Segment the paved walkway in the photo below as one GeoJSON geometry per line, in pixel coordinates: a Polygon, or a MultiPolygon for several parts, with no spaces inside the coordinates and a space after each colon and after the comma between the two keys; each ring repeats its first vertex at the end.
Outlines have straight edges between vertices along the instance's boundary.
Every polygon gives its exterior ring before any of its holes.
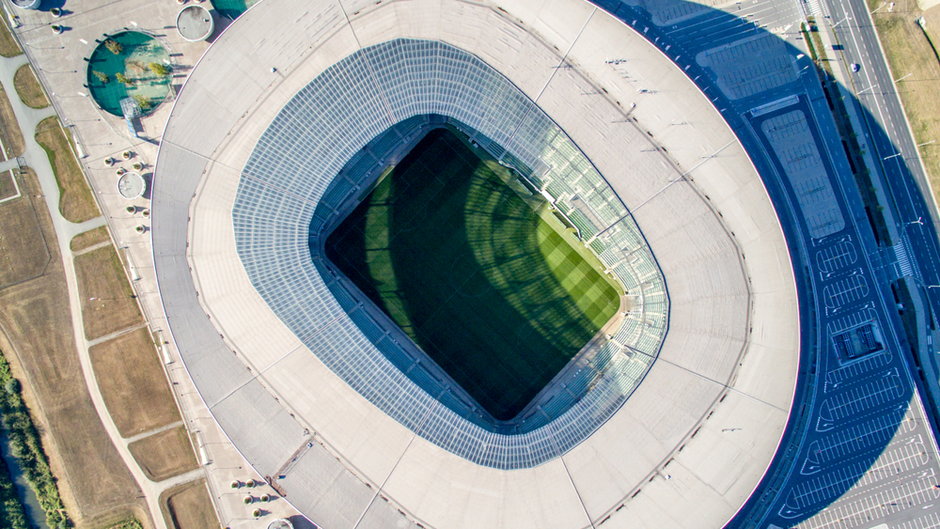
{"type": "MultiPolygon", "coordinates": [[[[0,58],[0,82],[6,88],[16,118],[25,139],[25,152],[20,155],[37,175],[56,234],[60,253],[63,259],[66,280],[70,294],[69,305],[72,315],[74,335],[86,384],[93,403],[110,438],[127,467],[141,488],[156,529],[167,529],[167,525],[161,513],[159,497],[164,490],[185,482],[205,477],[205,471],[201,468],[157,483],[149,479],[138,465],[128,448],[128,444],[138,438],[123,439],[107,409],[95,377],[88,351],[89,347],[104,340],[88,341],[84,335],[83,317],[73,257],[69,244],[75,235],[106,224],[106,219],[102,216],[80,223],[70,222],[61,215],[59,208],[59,190],[51,165],[45,152],[34,138],[35,130],[40,121],[55,114],[52,107],[37,110],[28,107],[19,100],[13,88],[13,76],[20,66],[27,63],[27,58],[22,55],[14,58],[0,58]]],[[[0,163],[0,171],[18,166],[15,159],[0,163]]]]}

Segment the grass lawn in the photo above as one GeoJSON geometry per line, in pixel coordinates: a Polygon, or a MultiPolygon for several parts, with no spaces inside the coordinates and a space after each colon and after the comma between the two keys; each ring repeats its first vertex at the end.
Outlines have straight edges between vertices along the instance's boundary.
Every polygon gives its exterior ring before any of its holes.
{"type": "Polygon", "coordinates": [[[89,351],[95,376],[109,412],[122,436],[126,438],[181,420],[179,415],[154,344],[147,328],[143,327],[92,347],[89,351]]]}
{"type": "MultiPolygon", "coordinates": [[[[211,529],[220,527],[206,487],[205,480],[200,480],[178,486],[170,489],[161,495],[161,505],[163,509],[167,525],[175,529],[211,529]]],[[[246,508],[246,513],[250,513],[251,509],[246,508]]]]}
{"type": "MultiPolygon", "coordinates": [[[[26,195],[29,191],[23,186],[36,180],[35,172],[28,168],[26,173],[20,176],[21,195],[17,198],[0,203],[0,289],[41,277],[45,274],[54,253],[45,237],[41,222],[43,211],[36,209],[36,199],[26,195]]],[[[5,179],[10,175],[7,171],[0,178],[5,179]]]]}
{"type": "Polygon", "coordinates": [[[59,205],[62,215],[71,222],[81,222],[92,219],[100,214],[84,176],[72,150],[72,146],[66,137],[56,117],[52,116],[43,120],[37,125],[35,139],[44,149],[49,159],[53,169],[61,195],[59,205]]]}
{"type": "Polygon", "coordinates": [[[548,204],[540,196],[524,196],[522,187],[508,185],[512,176],[496,162],[484,157],[448,130],[440,129],[429,134],[372,192],[368,198],[333,232],[327,242],[327,257],[469,393],[497,419],[512,419],[602,327],[619,308],[618,285],[600,272],[600,262],[585,259],[572,245],[582,244],[551,214],[548,204]]]}
{"type": "Polygon", "coordinates": [[[161,432],[129,444],[128,448],[140,466],[151,480],[158,482],[194,469],[198,466],[188,435],[184,427],[182,426],[161,432]]]}
{"type": "Polygon", "coordinates": [[[50,460],[50,464],[70,517],[76,521],[77,527],[93,527],[96,520],[123,516],[142,505],[140,491],[102,425],[87,389],[75,345],[71,316],[67,301],[69,294],[58,246],[54,243],[56,235],[38,183],[31,171],[18,181],[24,197],[0,204],[0,239],[11,245],[0,252],[18,252],[13,256],[38,264],[9,276],[0,289],[0,346],[23,385],[26,403],[32,411],[50,460]],[[17,205],[21,200],[30,202],[31,214],[17,205]],[[19,232],[27,232],[31,246],[17,241],[24,236],[19,232]],[[39,276],[35,277],[40,262],[45,263],[39,276]]]}
{"type": "Polygon", "coordinates": [[[22,51],[16,42],[13,36],[6,20],[0,21],[0,56],[5,57],[13,57],[22,54],[22,51]]]}
{"type": "Polygon", "coordinates": [[[17,195],[17,188],[13,171],[0,171],[0,201],[11,198],[17,195]]]}
{"type": "Polygon", "coordinates": [[[23,103],[32,108],[39,109],[49,106],[49,102],[38,81],[30,65],[26,64],[20,67],[15,73],[14,78],[14,85],[15,89],[23,103]]]}
{"type": "Polygon", "coordinates": [[[74,260],[82,306],[82,310],[86,337],[90,340],[142,323],[142,318],[120,260],[113,246],[108,245],[77,256],[74,260]]]}
{"type": "Polygon", "coordinates": [[[104,242],[110,241],[106,226],[101,226],[74,236],[70,242],[70,248],[73,252],[77,252],[104,242]]]}
{"type": "Polygon", "coordinates": [[[20,128],[16,119],[6,91],[0,85],[0,142],[3,146],[2,153],[4,159],[11,159],[19,155],[22,155],[25,149],[25,142],[20,128]]]}

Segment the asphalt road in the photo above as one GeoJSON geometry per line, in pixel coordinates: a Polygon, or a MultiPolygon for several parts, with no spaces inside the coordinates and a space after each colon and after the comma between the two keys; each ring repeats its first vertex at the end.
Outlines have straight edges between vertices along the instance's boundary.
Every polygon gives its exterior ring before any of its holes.
{"type": "MultiPolygon", "coordinates": [[[[908,245],[879,248],[865,214],[860,195],[825,95],[809,59],[805,56],[799,26],[804,15],[800,2],[788,0],[751,0],[725,7],[725,11],[694,8],[670,22],[655,1],[636,6],[614,1],[598,3],[641,32],[688,73],[728,121],[751,156],[774,203],[789,242],[801,299],[801,380],[788,431],[766,480],[728,527],[782,528],[873,527],[880,521],[892,527],[933,527],[926,517],[940,505],[940,464],[936,444],[917,395],[916,377],[890,285],[903,275],[937,279],[937,239],[932,225],[904,223],[927,215],[915,178],[905,171],[904,156],[885,166],[887,178],[896,184],[886,191],[892,202],[889,209],[908,245]],[[770,132],[786,118],[794,122],[802,131],[790,143],[772,138],[770,132]],[[708,60],[735,46],[743,63],[750,56],[761,57],[744,68],[708,60]],[[788,44],[760,48],[757,43],[771,32],[788,44]],[[799,177],[800,165],[813,158],[815,176],[799,177]],[[858,346],[867,340],[879,344],[858,357],[858,346]],[[829,225],[810,220],[825,210],[829,225]]],[[[897,116],[875,114],[866,122],[879,160],[897,151],[888,150],[894,136],[904,141],[904,119],[897,104],[897,116]]],[[[877,66],[860,61],[861,96],[885,97],[870,87],[880,84],[877,66]]],[[[869,24],[867,38],[851,31],[850,19],[841,23],[833,16],[849,56],[858,53],[854,44],[875,37],[869,24]]],[[[913,153],[909,137],[901,149],[913,153]]],[[[881,57],[875,41],[870,56],[881,57]]]]}
{"type": "MultiPolygon", "coordinates": [[[[912,254],[915,280],[921,287],[919,294],[932,306],[930,320],[935,321],[935,315],[940,312],[940,292],[931,287],[940,285],[940,251],[937,234],[940,218],[932,211],[930,191],[926,176],[918,159],[917,149],[904,115],[894,78],[881,51],[873,25],[864,0],[828,0],[826,4],[836,35],[845,48],[843,55],[846,62],[859,64],[862,68],[853,76],[854,87],[858,97],[858,104],[865,109],[867,132],[873,154],[881,169],[885,186],[893,203],[891,209],[902,240],[912,254]]],[[[932,367],[932,375],[924,378],[933,397],[934,407],[940,400],[940,387],[936,378],[938,356],[931,343],[922,352],[922,362],[932,367]]],[[[932,410],[935,423],[940,412],[936,407],[932,410]]],[[[904,73],[898,82],[903,85],[904,73]]]]}

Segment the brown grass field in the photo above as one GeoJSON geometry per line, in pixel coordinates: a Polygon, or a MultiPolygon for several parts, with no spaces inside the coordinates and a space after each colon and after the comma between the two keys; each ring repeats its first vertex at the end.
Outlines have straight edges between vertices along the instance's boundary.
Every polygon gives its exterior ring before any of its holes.
{"type": "MultiPolygon", "coordinates": [[[[895,79],[904,78],[896,84],[917,144],[937,139],[937,143],[920,146],[920,152],[935,194],[940,190],[940,107],[937,103],[937,95],[940,91],[940,63],[930,42],[940,47],[940,7],[933,7],[925,13],[918,9],[916,0],[897,0],[892,11],[883,8],[872,14],[891,69],[895,79]],[[919,15],[927,18],[927,29],[930,41],[915,20],[919,15]]],[[[872,9],[878,9],[882,4],[881,0],[868,1],[872,9]]]]}
{"type": "Polygon", "coordinates": [[[90,353],[96,378],[109,412],[122,436],[126,438],[181,420],[179,415],[151,337],[146,327],[142,327],[90,348],[90,353]]]}
{"type": "Polygon", "coordinates": [[[169,525],[175,529],[216,529],[220,527],[206,487],[205,480],[199,480],[170,489],[161,495],[161,504],[164,510],[164,515],[169,525]]]}
{"type": "Polygon", "coordinates": [[[0,288],[4,288],[40,277],[44,274],[51,261],[51,253],[56,250],[49,248],[56,242],[46,240],[40,222],[45,206],[41,201],[36,201],[26,194],[28,182],[36,182],[36,175],[28,169],[26,174],[18,177],[21,193],[21,197],[0,203],[0,265],[0,288]]]}
{"type": "Polygon", "coordinates": [[[75,236],[70,242],[70,248],[73,252],[77,252],[101,243],[110,241],[110,240],[106,226],[101,226],[75,236]]]}
{"type": "Polygon", "coordinates": [[[14,77],[14,87],[22,102],[28,106],[35,109],[41,109],[49,106],[49,102],[31,66],[26,63],[16,71],[14,77]]]}
{"type": "Polygon", "coordinates": [[[113,246],[106,246],[78,256],[74,260],[81,299],[86,337],[90,340],[142,323],[142,318],[120,261],[113,246]]]}
{"type": "MultiPolygon", "coordinates": [[[[106,433],[88,394],[76,350],[67,299],[68,295],[61,259],[56,244],[20,246],[20,258],[35,262],[49,259],[41,277],[0,287],[0,346],[7,355],[16,375],[23,383],[25,397],[39,429],[70,516],[78,522],[79,527],[93,527],[100,520],[139,511],[138,497],[141,493],[106,433]]],[[[36,198],[40,188],[34,178],[29,176],[19,181],[26,200],[31,200],[35,223],[47,242],[55,239],[49,215],[41,198],[36,198]]],[[[16,232],[27,229],[23,224],[10,223],[0,217],[0,237],[10,242],[16,232]]],[[[15,201],[0,204],[0,215],[7,215],[15,201]]]]}
{"type": "Polygon", "coordinates": [[[3,145],[3,155],[4,159],[11,159],[23,153],[25,149],[25,145],[23,136],[16,119],[6,91],[0,85],[0,141],[3,145]]]}
{"type": "Polygon", "coordinates": [[[0,21],[0,56],[7,57],[13,57],[22,54],[22,52],[12,35],[7,20],[0,21]]]}
{"type": "Polygon", "coordinates": [[[100,214],[87,183],[84,175],[76,159],[69,141],[66,137],[56,117],[52,116],[41,121],[36,128],[36,139],[46,152],[54,171],[61,195],[59,205],[62,215],[68,220],[74,222],[82,222],[96,217],[100,214]]]}
{"type": "Polygon", "coordinates": [[[182,426],[158,433],[130,444],[129,449],[140,466],[149,478],[158,482],[195,469],[198,465],[187,433],[184,427],[182,426]]]}
{"type": "Polygon", "coordinates": [[[13,173],[10,171],[0,172],[0,200],[10,198],[16,195],[17,189],[14,179],[13,173]]]}

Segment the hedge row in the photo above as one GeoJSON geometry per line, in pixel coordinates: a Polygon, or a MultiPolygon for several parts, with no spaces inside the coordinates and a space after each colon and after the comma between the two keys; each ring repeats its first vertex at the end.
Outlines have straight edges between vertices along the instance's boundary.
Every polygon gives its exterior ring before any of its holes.
{"type": "Polygon", "coordinates": [[[27,479],[34,490],[41,506],[46,514],[47,525],[54,529],[64,529],[71,526],[60,496],[38,433],[27,408],[23,401],[19,382],[13,377],[8,363],[0,351],[0,413],[11,444],[13,454],[17,459],[27,479]]]}
{"type": "Polygon", "coordinates": [[[4,460],[0,457],[0,519],[5,523],[4,527],[8,527],[11,529],[30,529],[23,507],[18,497],[9,469],[4,460]]]}

